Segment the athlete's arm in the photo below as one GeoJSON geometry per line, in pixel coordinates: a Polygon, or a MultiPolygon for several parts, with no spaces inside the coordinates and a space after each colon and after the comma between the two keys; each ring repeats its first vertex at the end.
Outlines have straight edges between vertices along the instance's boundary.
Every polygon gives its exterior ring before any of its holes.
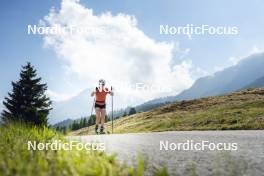
{"type": "Polygon", "coordinates": [[[96,93],[98,89],[96,86],[95,91],[94,90],[91,94],[91,96],[94,96],[96,93]]]}

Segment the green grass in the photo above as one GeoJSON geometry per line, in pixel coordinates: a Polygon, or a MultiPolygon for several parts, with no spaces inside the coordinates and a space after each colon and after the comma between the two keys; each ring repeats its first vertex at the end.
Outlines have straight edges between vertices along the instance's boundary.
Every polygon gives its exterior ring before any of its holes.
{"type": "MultiPolygon", "coordinates": [[[[165,106],[146,112],[138,113],[134,115],[119,119],[114,121],[114,129],[115,133],[126,133],[149,132],[166,131],[189,130],[235,130],[264,129],[264,89],[250,89],[233,93],[228,95],[211,97],[178,102],[169,104],[165,106]]],[[[84,128],[70,133],[69,135],[80,135],[93,134],[94,130],[93,126],[88,128],[84,128]]],[[[110,129],[111,123],[107,123],[108,130],[110,129]]]]}
{"type": "Polygon", "coordinates": [[[56,151],[52,150],[27,150],[27,141],[36,141],[45,143],[55,139],[65,141],[63,136],[47,128],[30,127],[22,124],[11,124],[13,125],[1,126],[0,129],[0,175],[7,176],[22,175],[20,176],[50,175],[54,176],[58,175],[61,176],[76,175],[97,176],[139,175],[144,175],[144,161],[139,160],[137,168],[133,168],[125,165],[118,162],[114,155],[110,156],[103,153],[105,152],[81,150],[74,149],[69,151],[59,150],[56,151]]]}

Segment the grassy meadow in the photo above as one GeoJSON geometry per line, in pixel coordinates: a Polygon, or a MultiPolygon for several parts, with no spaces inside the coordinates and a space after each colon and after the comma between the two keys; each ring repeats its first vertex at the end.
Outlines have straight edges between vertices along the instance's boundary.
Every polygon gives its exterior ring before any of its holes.
{"type": "MultiPolygon", "coordinates": [[[[153,132],[164,131],[187,130],[237,130],[264,129],[264,89],[248,89],[229,94],[228,95],[208,97],[199,99],[189,100],[172,103],[152,110],[147,112],[138,113],[134,115],[125,117],[114,121],[114,132],[119,133],[153,132]]],[[[68,133],[70,135],[79,135],[94,134],[94,126],[92,126],[68,133]]],[[[108,131],[111,131],[111,121],[107,125],[108,131]]]]}

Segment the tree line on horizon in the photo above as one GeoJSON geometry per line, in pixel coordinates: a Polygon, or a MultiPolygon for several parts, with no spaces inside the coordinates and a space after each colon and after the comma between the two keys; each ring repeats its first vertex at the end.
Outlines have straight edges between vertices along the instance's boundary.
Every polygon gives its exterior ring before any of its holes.
{"type": "MultiPolygon", "coordinates": [[[[82,128],[91,126],[95,125],[96,117],[93,113],[93,115],[89,117],[82,117],[79,119],[73,120],[70,124],[62,125],[55,124],[54,127],[57,131],[59,131],[63,133],[67,133],[69,131],[74,131],[82,128]]],[[[123,115],[117,116],[114,118],[115,120],[120,118],[125,117],[129,115],[132,115],[137,113],[136,109],[134,107],[130,107],[128,113],[125,111],[124,110],[123,115]]],[[[106,122],[111,121],[110,114],[106,115],[106,122]]]]}

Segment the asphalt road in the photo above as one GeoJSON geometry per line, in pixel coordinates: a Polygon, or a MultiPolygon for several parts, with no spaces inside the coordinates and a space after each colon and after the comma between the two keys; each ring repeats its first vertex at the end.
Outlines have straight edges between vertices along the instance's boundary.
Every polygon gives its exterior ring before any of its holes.
{"type": "Polygon", "coordinates": [[[78,140],[84,142],[95,142],[104,143],[106,152],[111,153],[117,153],[118,159],[129,164],[136,165],[138,156],[142,155],[145,161],[147,170],[145,175],[152,175],[155,170],[159,168],[166,167],[170,175],[191,175],[192,173],[200,175],[254,175],[259,176],[264,175],[264,131],[240,131],[186,131],[170,132],[148,133],[126,134],[102,135],[80,136],[71,136],[69,140],[78,140]],[[215,149],[218,143],[220,148],[226,147],[226,151],[215,149]],[[204,149],[200,148],[204,142],[204,149]],[[190,147],[196,145],[196,149],[190,147]],[[168,150],[164,149],[168,146],[168,150]]]}

